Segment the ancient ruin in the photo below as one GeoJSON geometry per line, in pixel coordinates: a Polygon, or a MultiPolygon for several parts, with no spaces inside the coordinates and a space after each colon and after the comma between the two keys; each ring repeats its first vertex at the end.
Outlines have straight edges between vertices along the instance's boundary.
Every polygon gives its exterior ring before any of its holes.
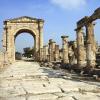
{"type": "MultiPolygon", "coordinates": [[[[11,63],[15,61],[15,40],[18,35],[24,32],[28,32],[30,34],[34,37],[34,42],[35,40],[34,44],[36,55],[36,57],[37,57],[38,54],[38,57],[40,56],[40,48],[43,48],[43,28],[44,20],[40,19],[33,18],[25,16],[21,17],[12,19],[7,19],[9,20],[4,21],[4,25],[3,38],[3,47],[6,51],[7,52],[8,62],[11,63]]],[[[39,59],[41,58],[35,58],[38,59],[39,59]]]]}
{"type": "Polygon", "coordinates": [[[48,43],[45,46],[43,43],[43,32],[44,20],[42,19],[33,18],[25,16],[17,18],[5,20],[4,23],[3,35],[3,39],[2,43],[3,47],[0,51],[0,100],[100,100],[100,83],[99,85],[100,79],[100,46],[96,43],[94,31],[95,24],[94,21],[98,19],[100,19],[100,6],[99,8],[95,10],[93,14],[90,16],[86,16],[77,22],[77,26],[75,30],[76,32],[76,40],[72,41],[69,41],[69,36],[65,35],[61,36],[62,45],[57,44],[53,39],[49,39],[48,43]],[[34,56],[34,60],[32,56],[32,60],[27,60],[28,58],[25,60],[17,61],[15,58],[15,40],[17,36],[23,32],[27,32],[33,36],[35,42],[34,43],[35,52],[34,56]],[[86,30],[85,34],[84,32],[84,26],[86,30]],[[98,82],[94,84],[94,80],[98,82]],[[90,83],[88,81],[92,80],[90,83]]]}
{"type": "Polygon", "coordinates": [[[97,47],[94,35],[94,21],[98,19],[100,19],[100,8],[94,11],[94,12],[90,17],[86,16],[77,22],[77,28],[75,29],[77,38],[76,39],[75,41],[70,41],[68,40],[68,36],[61,36],[62,42],[62,47],[61,49],[57,43],[52,39],[50,39],[48,44],[44,46],[43,45],[43,30],[44,20],[40,19],[33,18],[25,16],[17,18],[5,20],[4,22],[3,41],[3,48],[5,51],[3,54],[1,51],[1,58],[4,58],[0,61],[3,62],[2,60],[4,59],[6,63],[13,63],[15,60],[15,40],[17,36],[23,32],[27,32],[33,36],[35,41],[34,43],[35,49],[35,57],[36,61],[45,62],[50,62],[55,63],[53,62],[58,62],[65,65],[70,65],[71,67],[77,65],[74,68],[82,70],[85,68],[95,69],[97,64],[96,61],[98,62],[96,59],[96,55],[99,50],[99,49],[97,50],[97,47]],[[87,28],[86,29],[86,36],[84,36],[83,27],[87,28]]]}
{"type": "Polygon", "coordinates": [[[96,61],[95,63],[96,59],[96,42],[94,36],[94,24],[93,22],[98,19],[100,19],[100,8],[99,8],[89,17],[87,16],[82,19],[81,20],[77,22],[77,30],[76,28],[77,34],[77,50],[78,56],[77,54],[78,67],[83,67],[85,66],[94,68],[96,65],[96,61]],[[86,50],[84,44],[84,39],[82,30],[82,26],[83,27],[85,26],[86,28],[86,50]]]}

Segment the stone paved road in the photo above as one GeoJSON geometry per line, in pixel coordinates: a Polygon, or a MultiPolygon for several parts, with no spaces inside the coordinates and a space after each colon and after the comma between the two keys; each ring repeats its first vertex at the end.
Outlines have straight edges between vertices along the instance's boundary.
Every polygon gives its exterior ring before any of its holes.
{"type": "Polygon", "coordinates": [[[40,67],[38,63],[34,62],[29,62],[19,61],[21,62],[16,62],[12,65],[11,65],[6,69],[2,72],[0,74],[0,100],[100,100],[100,83],[93,83],[81,81],[71,80],[70,75],[67,76],[67,75],[65,72],[61,70],[53,70],[49,68],[44,67],[40,67]],[[66,76],[64,76],[65,74],[66,74],[66,76]],[[62,77],[63,76],[63,79],[62,77]]]}

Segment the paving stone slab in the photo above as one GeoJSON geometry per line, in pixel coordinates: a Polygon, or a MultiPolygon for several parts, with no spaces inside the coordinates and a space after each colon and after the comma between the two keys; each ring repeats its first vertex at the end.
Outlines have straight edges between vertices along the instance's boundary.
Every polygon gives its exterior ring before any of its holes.
{"type": "Polygon", "coordinates": [[[26,93],[22,87],[20,86],[15,86],[17,87],[12,87],[0,88],[0,97],[9,97],[14,96],[25,95],[26,93]]]}
{"type": "Polygon", "coordinates": [[[0,100],[26,100],[26,98],[24,97],[12,97],[8,98],[10,97],[6,97],[4,98],[0,98],[0,100]]]}
{"type": "Polygon", "coordinates": [[[40,94],[42,95],[30,96],[29,96],[28,100],[57,100],[58,96],[51,94],[40,94]]]}
{"type": "Polygon", "coordinates": [[[28,83],[23,83],[22,85],[23,87],[28,93],[35,94],[50,93],[61,92],[60,88],[57,87],[57,86],[49,84],[45,84],[37,83],[39,84],[33,83],[26,82],[28,83]]]}

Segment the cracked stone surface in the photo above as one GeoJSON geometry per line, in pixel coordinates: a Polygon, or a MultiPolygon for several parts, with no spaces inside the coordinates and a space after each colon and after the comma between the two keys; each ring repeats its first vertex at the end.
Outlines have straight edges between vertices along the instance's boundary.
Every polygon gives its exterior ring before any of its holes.
{"type": "Polygon", "coordinates": [[[75,80],[72,79],[70,74],[65,71],[61,70],[55,70],[45,67],[40,67],[38,63],[34,62],[29,62],[19,61],[9,66],[3,71],[0,72],[0,100],[100,100],[100,83],[98,82],[83,81],[75,80]]]}

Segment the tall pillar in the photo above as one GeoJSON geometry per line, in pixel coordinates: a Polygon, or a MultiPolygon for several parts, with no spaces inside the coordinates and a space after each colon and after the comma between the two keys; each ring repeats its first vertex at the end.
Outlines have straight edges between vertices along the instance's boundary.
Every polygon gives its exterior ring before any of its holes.
{"type": "Polygon", "coordinates": [[[13,49],[12,44],[12,38],[10,33],[9,35],[10,31],[9,26],[8,28],[7,31],[8,29],[7,34],[7,50],[8,62],[11,63],[13,62],[12,57],[12,47],[13,49]]]}
{"type": "Polygon", "coordinates": [[[86,52],[87,56],[86,54],[87,60],[87,67],[91,67],[94,68],[96,64],[95,60],[96,62],[96,44],[94,36],[94,25],[91,21],[91,23],[88,23],[86,26],[86,35],[87,39],[86,46],[86,52]]]}
{"type": "Polygon", "coordinates": [[[43,46],[43,61],[45,61],[45,46],[43,46]]]}
{"type": "MultiPolygon", "coordinates": [[[[75,40],[73,44],[74,50],[74,55],[75,57],[74,64],[77,64],[77,42],[75,40]]],[[[86,51],[84,51],[85,53],[85,59],[86,57],[86,51]]]]}
{"type": "Polygon", "coordinates": [[[38,26],[40,38],[39,37],[40,41],[39,39],[40,43],[40,48],[43,48],[43,29],[44,21],[40,20],[38,20],[38,26]]]}
{"type": "Polygon", "coordinates": [[[59,61],[59,55],[60,57],[59,52],[59,45],[55,45],[55,61],[59,61]]]}
{"type": "Polygon", "coordinates": [[[79,68],[82,68],[86,66],[86,63],[85,58],[86,60],[85,52],[84,43],[83,30],[82,28],[78,29],[77,30],[77,63],[79,68]]]}
{"type": "Polygon", "coordinates": [[[48,45],[44,45],[46,46],[43,46],[43,60],[46,61],[47,61],[48,49],[48,45]]]}
{"type": "Polygon", "coordinates": [[[39,51],[38,49],[39,57],[39,61],[41,59],[40,54],[41,56],[40,52],[41,54],[40,49],[43,48],[43,29],[44,21],[39,19],[38,21],[38,25],[39,37],[37,37],[39,41],[39,45],[38,43],[39,47],[39,51]]]}
{"type": "Polygon", "coordinates": [[[54,61],[54,57],[55,45],[56,44],[51,38],[49,41],[49,59],[50,63],[52,61],[54,61]]]}
{"type": "Polygon", "coordinates": [[[43,48],[40,48],[40,61],[43,61],[43,48]]]}
{"type": "Polygon", "coordinates": [[[68,64],[69,63],[68,52],[68,36],[61,36],[62,40],[62,44],[63,56],[63,62],[64,64],[68,64]]]}
{"type": "Polygon", "coordinates": [[[45,59],[47,62],[48,60],[48,45],[46,45],[45,48],[45,56],[46,54],[45,59]]]}

